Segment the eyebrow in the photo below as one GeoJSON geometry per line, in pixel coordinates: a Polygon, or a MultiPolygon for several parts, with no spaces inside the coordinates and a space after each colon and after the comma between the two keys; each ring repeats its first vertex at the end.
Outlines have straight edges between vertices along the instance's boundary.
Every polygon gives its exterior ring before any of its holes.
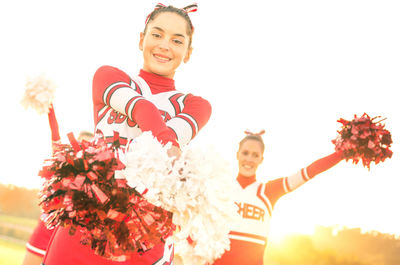
{"type": "MultiPolygon", "coordinates": [[[[172,35],[180,37],[185,38],[185,36],[184,35],[179,33],[176,33],[172,35]]],[[[154,25],[153,29],[156,29],[162,32],[165,32],[162,28],[155,26],[154,25]]]]}

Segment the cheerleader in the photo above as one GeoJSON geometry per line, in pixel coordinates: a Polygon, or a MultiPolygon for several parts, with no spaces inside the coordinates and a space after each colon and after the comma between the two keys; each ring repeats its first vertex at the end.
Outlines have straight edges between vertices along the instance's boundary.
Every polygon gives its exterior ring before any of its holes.
{"type": "Polygon", "coordinates": [[[297,188],[318,174],[332,167],[341,161],[343,157],[341,152],[335,152],[314,162],[293,175],[275,179],[266,183],[260,183],[256,181],[256,173],[258,166],[263,162],[264,144],[261,136],[264,132],[257,134],[249,133],[240,141],[237,156],[239,171],[237,178],[237,196],[235,200],[241,219],[232,229],[229,235],[231,246],[230,250],[224,253],[222,257],[213,263],[215,265],[263,265],[264,250],[267,244],[269,225],[271,219],[273,207],[279,198],[297,188]]]}
{"type": "MultiPolygon", "coordinates": [[[[34,230],[27,243],[26,244],[26,253],[24,258],[23,265],[40,265],[46,252],[47,246],[53,233],[54,229],[47,229],[43,221],[39,218],[37,225],[34,230]]],[[[52,148],[53,153],[56,151],[61,142],[60,139],[59,128],[54,109],[52,104],[49,109],[48,116],[49,125],[51,130],[52,148]]],[[[83,140],[90,141],[94,135],[87,131],[81,131],[78,137],[79,140],[83,140]]]]}
{"type": "MultiPolygon", "coordinates": [[[[149,131],[163,144],[172,143],[169,152],[170,156],[179,156],[181,147],[189,143],[207,122],[211,114],[211,106],[205,99],[191,94],[185,94],[178,92],[175,88],[174,79],[175,71],[182,62],[188,62],[192,51],[191,45],[193,29],[188,13],[197,9],[195,4],[182,9],[158,4],[146,19],[144,31],[140,35],[139,47],[143,54],[144,61],[143,66],[138,75],[132,77],[117,68],[109,66],[102,66],[96,72],[93,79],[93,96],[94,118],[97,131],[101,131],[107,141],[112,142],[115,130],[119,133],[122,146],[145,131],[149,131]]],[[[91,247],[80,244],[81,234],[78,230],[74,236],[69,235],[68,228],[58,227],[53,235],[43,263],[47,265],[120,264],[172,264],[173,256],[173,244],[168,240],[141,254],[137,253],[130,256],[127,261],[112,261],[95,254],[91,247]]]]}

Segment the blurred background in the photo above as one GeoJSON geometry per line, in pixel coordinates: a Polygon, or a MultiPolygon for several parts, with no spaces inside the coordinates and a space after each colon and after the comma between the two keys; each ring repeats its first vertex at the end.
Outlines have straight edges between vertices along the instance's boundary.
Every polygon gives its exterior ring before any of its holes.
{"type": "MultiPolygon", "coordinates": [[[[386,128],[392,132],[394,157],[381,164],[371,166],[371,170],[344,161],[280,200],[274,208],[266,264],[400,264],[400,215],[398,211],[400,165],[399,161],[400,115],[396,93],[400,86],[400,16],[400,3],[396,1],[347,0],[327,1],[308,0],[302,1],[212,1],[198,0],[199,11],[190,14],[195,28],[192,58],[178,69],[175,79],[178,90],[202,96],[211,102],[214,111],[210,120],[192,144],[217,149],[231,164],[233,173],[237,171],[236,156],[238,144],[246,129],[257,131],[265,129],[266,154],[257,176],[261,182],[291,174],[335,150],[332,141],[340,128],[339,118],[352,119],[354,114],[386,117],[386,128]]],[[[143,63],[138,41],[147,15],[158,1],[96,0],[76,1],[16,0],[0,3],[0,67],[2,86],[2,125],[0,131],[2,142],[0,184],[0,257],[10,257],[6,264],[21,264],[25,242],[39,215],[36,195],[42,181],[37,174],[44,159],[51,155],[50,131],[46,115],[39,115],[32,109],[25,110],[20,103],[27,79],[43,73],[56,84],[54,105],[63,142],[67,142],[66,133],[84,130],[93,131],[93,114],[91,98],[91,83],[94,72],[101,65],[113,65],[132,75],[137,75],[143,63]]],[[[162,3],[182,7],[192,3],[187,1],[166,1],[162,3]]]]}

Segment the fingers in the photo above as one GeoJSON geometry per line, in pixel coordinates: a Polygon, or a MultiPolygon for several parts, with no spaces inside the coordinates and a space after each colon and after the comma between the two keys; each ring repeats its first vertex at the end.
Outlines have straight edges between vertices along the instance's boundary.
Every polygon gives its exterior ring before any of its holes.
{"type": "Polygon", "coordinates": [[[171,146],[170,150],[169,148],[167,152],[167,153],[169,156],[170,157],[175,157],[177,159],[180,157],[181,153],[181,151],[179,147],[175,146],[171,146]]]}

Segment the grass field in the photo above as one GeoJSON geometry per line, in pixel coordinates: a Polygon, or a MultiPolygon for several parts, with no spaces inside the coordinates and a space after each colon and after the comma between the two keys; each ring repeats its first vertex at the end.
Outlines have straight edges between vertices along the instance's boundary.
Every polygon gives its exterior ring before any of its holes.
{"type": "Polygon", "coordinates": [[[24,218],[6,215],[0,214],[0,230],[4,232],[9,232],[0,236],[0,265],[21,265],[23,261],[25,254],[25,241],[20,239],[23,238],[27,239],[37,223],[37,219],[28,218],[24,218]],[[6,238],[11,235],[14,237],[9,239],[6,238]],[[13,232],[10,234],[8,233],[13,232]]]}
{"type": "Polygon", "coordinates": [[[0,264],[5,265],[21,265],[24,258],[25,252],[25,248],[24,244],[19,243],[15,243],[2,239],[0,239],[0,264]]]}
{"type": "Polygon", "coordinates": [[[0,214],[0,222],[9,223],[26,227],[34,228],[35,227],[37,223],[37,219],[27,218],[18,217],[7,215],[0,214]]]}

